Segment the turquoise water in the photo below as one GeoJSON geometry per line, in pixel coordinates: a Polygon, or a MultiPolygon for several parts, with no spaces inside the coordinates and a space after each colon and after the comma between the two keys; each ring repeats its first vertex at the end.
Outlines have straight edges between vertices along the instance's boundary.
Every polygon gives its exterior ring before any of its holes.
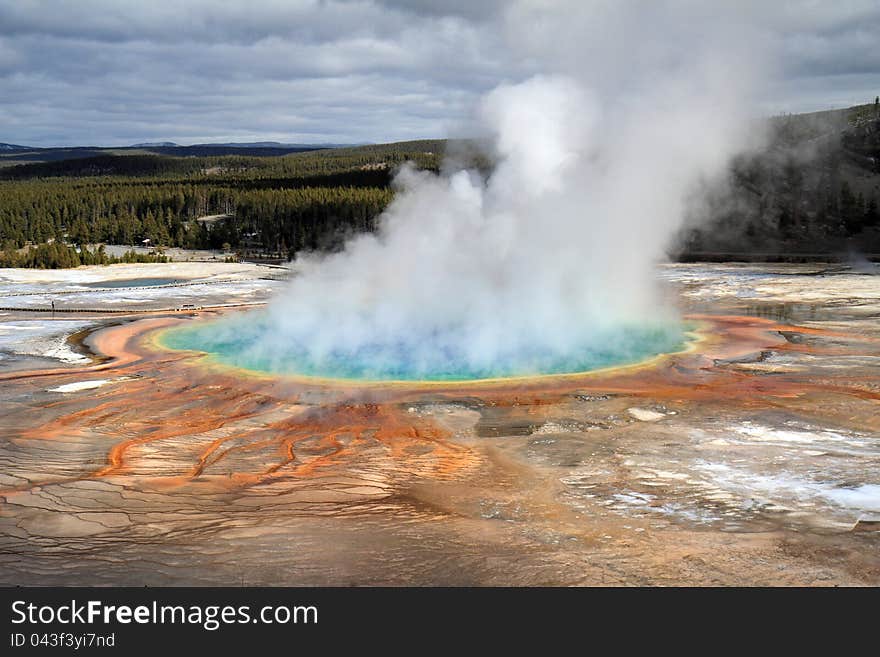
{"type": "Polygon", "coordinates": [[[163,286],[183,282],[179,279],[167,278],[140,278],[138,279],[115,279],[82,284],[83,286],[93,288],[123,288],[144,287],[163,286]]]}
{"type": "Polygon", "coordinates": [[[476,358],[458,345],[457,336],[439,331],[429,336],[417,336],[411,339],[336,348],[319,355],[307,343],[289,339],[280,340],[264,314],[258,312],[209,322],[199,322],[166,331],[159,340],[167,348],[205,352],[218,362],[230,366],[261,372],[323,378],[377,381],[460,381],[542,375],[577,373],[642,361],[658,354],[682,350],[687,340],[686,327],[676,323],[659,323],[635,326],[619,326],[604,333],[593,333],[584,342],[561,353],[554,349],[537,347],[498,352],[488,361],[484,358],[476,358]]]}

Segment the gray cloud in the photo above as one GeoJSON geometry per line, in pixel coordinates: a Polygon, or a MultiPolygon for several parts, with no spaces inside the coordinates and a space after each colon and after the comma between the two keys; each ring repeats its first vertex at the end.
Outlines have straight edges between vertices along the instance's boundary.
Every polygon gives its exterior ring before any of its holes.
{"type": "MultiPolygon", "coordinates": [[[[604,37],[588,23],[564,26],[541,23],[541,2],[484,2],[268,0],[130,2],[117,0],[22,0],[0,4],[0,141],[38,145],[117,144],[168,139],[185,143],[214,140],[379,141],[440,136],[467,117],[476,99],[502,81],[519,81],[535,70],[523,42],[553,43],[553,30],[568,29],[598,41],[604,37]],[[505,16],[535,14],[526,33],[512,33],[505,16]]],[[[875,1],[834,3],[784,2],[691,3],[694,12],[728,21],[733,14],[755,25],[755,39],[774,48],[780,79],[760,100],[757,112],[801,111],[866,102],[880,91],[880,9],[875,1]]],[[[638,64],[639,58],[663,56],[663,44],[642,41],[620,42],[618,62],[608,62],[606,80],[614,79],[617,66],[638,64]]],[[[647,2],[645,20],[662,21],[663,13],[647,2]]]]}

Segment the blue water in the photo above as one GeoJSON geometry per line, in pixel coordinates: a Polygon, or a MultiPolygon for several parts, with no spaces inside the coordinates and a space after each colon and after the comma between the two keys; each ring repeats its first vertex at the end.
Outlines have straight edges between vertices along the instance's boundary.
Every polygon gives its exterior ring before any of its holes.
{"type": "Polygon", "coordinates": [[[199,322],[166,331],[159,339],[166,348],[206,352],[217,362],[230,366],[261,372],[323,378],[377,381],[460,381],[583,372],[642,361],[659,354],[682,350],[687,340],[684,327],[676,322],[634,326],[623,325],[603,334],[592,333],[583,343],[562,353],[546,348],[518,349],[509,353],[498,353],[491,363],[473,361],[456,343],[454,337],[440,333],[415,339],[338,348],[319,357],[308,348],[310,344],[266,339],[275,334],[265,315],[258,312],[207,322],[199,322]]]}
{"type": "Polygon", "coordinates": [[[93,288],[123,288],[146,287],[160,286],[183,282],[182,280],[170,278],[140,278],[138,279],[120,279],[101,281],[90,283],[83,283],[83,286],[93,288]]]}

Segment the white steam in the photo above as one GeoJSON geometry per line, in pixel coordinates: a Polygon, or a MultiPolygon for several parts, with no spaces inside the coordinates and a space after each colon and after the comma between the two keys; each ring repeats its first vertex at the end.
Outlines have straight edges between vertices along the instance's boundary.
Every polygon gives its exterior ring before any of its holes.
{"type": "Polygon", "coordinates": [[[282,354],[294,343],[316,363],[333,354],[369,354],[379,369],[404,346],[415,370],[427,372],[451,352],[476,369],[492,368],[523,353],[565,354],[596,341],[608,341],[618,327],[658,322],[672,317],[654,290],[653,267],[683,219],[697,184],[720,174],[745,138],[747,95],[753,79],[755,43],[733,38],[730,19],[686,14],[689,4],[666,5],[658,17],[657,2],[622,11],[617,3],[598,5],[572,3],[553,10],[525,3],[508,11],[506,27],[537,74],[517,84],[502,84],[484,98],[476,112],[476,124],[491,141],[497,166],[486,181],[473,171],[451,171],[439,176],[404,168],[395,179],[399,192],[382,218],[378,233],[354,237],[340,254],[301,259],[301,272],[272,306],[261,337],[250,347],[262,361],[282,354]]]}

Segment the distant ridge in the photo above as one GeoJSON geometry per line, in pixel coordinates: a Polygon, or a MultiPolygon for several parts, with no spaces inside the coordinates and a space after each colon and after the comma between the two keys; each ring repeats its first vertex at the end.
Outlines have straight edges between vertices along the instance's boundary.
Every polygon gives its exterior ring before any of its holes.
{"type": "Polygon", "coordinates": [[[235,148],[252,149],[256,148],[279,149],[314,150],[333,148],[345,148],[358,146],[367,144],[331,143],[291,143],[272,141],[261,141],[259,142],[237,142],[215,143],[205,143],[193,144],[189,147],[194,148],[198,147],[215,148],[235,148]]]}
{"type": "Polygon", "coordinates": [[[130,148],[139,148],[162,147],[175,147],[179,145],[174,142],[168,141],[164,141],[160,142],[146,142],[134,144],[130,148]]]}
{"type": "Polygon", "coordinates": [[[178,157],[222,156],[226,155],[268,157],[275,157],[294,153],[328,149],[343,146],[334,144],[278,144],[271,142],[219,144],[196,144],[187,146],[179,145],[173,142],[142,142],[129,146],[105,147],[88,146],[47,148],[18,146],[11,144],[0,144],[0,167],[18,164],[26,164],[88,158],[106,155],[142,154],[146,152],[154,154],[178,157]]]}
{"type": "Polygon", "coordinates": [[[290,143],[274,141],[242,142],[209,142],[184,145],[169,141],[147,142],[134,144],[127,148],[167,148],[171,147],[180,148],[234,148],[251,149],[258,148],[281,149],[303,149],[312,150],[330,148],[342,148],[355,146],[364,144],[322,143],[290,143]]]}

